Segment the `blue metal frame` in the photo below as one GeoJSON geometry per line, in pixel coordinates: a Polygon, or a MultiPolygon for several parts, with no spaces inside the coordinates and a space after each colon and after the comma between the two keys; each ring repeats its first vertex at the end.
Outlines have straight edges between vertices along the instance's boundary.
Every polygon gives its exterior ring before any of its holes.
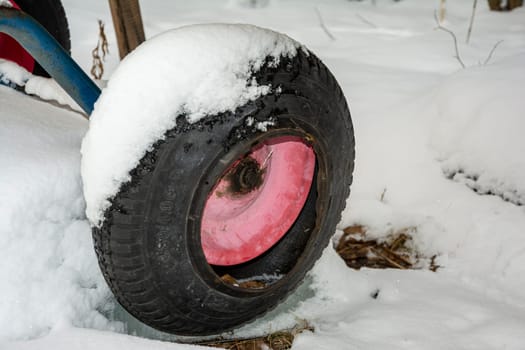
{"type": "Polygon", "coordinates": [[[24,47],[41,66],[42,66],[89,116],[92,112],[96,101],[100,95],[101,91],[51,35],[35,20],[23,11],[0,6],[0,31],[7,34],[12,37],[24,47]]]}

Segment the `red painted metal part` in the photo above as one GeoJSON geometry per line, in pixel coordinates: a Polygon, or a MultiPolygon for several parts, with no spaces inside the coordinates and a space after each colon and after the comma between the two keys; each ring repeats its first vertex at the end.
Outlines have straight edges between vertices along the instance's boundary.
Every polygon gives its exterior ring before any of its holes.
{"type": "Polygon", "coordinates": [[[283,237],[293,224],[303,208],[312,184],[316,160],[314,150],[300,138],[293,136],[282,136],[269,139],[251,151],[248,157],[256,160],[263,172],[262,185],[248,193],[230,193],[229,188],[231,184],[229,178],[231,171],[243,160],[238,160],[223,176],[210,195],[206,203],[201,223],[201,240],[204,253],[208,262],[213,265],[231,266],[248,261],[260,255],[269,249],[283,237]]]}
{"type": "MultiPolygon", "coordinates": [[[[35,61],[31,55],[19,44],[13,38],[6,34],[0,33],[0,58],[8,60],[14,62],[23,67],[30,72],[32,72],[35,65],[35,61]]],[[[21,9],[13,0],[9,0],[13,7],[19,10],[21,9]]]]}

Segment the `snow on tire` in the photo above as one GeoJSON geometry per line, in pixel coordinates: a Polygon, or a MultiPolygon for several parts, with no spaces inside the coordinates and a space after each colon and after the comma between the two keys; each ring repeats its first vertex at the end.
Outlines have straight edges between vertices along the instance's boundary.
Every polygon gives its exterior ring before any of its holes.
{"type": "MultiPolygon", "coordinates": [[[[153,141],[149,140],[138,160],[128,159],[120,169],[103,165],[128,138],[100,140],[114,120],[105,110],[116,112],[109,104],[111,98],[124,98],[116,83],[98,105],[82,150],[84,157],[82,167],[88,214],[93,226],[93,235],[101,269],[117,300],[136,318],[157,329],[175,334],[198,335],[218,333],[250,321],[273,308],[297,287],[318,258],[334,232],[349,193],[354,161],[354,139],[350,115],[342,91],[328,70],[313,54],[283,35],[251,26],[208,26],[186,28],[176,33],[207,53],[208,69],[218,69],[231,88],[241,81],[245,89],[225,92],[240,95],[228,108],[216,108],[221,99],[204,100],[209,113],[202,113],[203,107],[192,111],[192,93],[179,100],[180,91],[165,90],[162,95],[150,95],[156,103],[140,111],[124,108],[135,122],[142,111],[150,111],[160,104],[184,101],[170,116],[172,123],[164,122],[165,131],[153,141]],[[222,49],[229,44],[225,40],[217,42],[217,34],[236,38],[233,55],[222,49]],[[258,93],[243,97],[242,90],[257,88],[258,93]],[[120,174],[129,164],[128,177],[119,183],[120,174]],[[96,147],[103,147],[109,151],[97,158],[96,147]],[[196,44],[195,36],[205,40],[196,44]]],[[[154,78],[145,75],[126,78],[116,72],[117,80],[125,80],[125,86],[154,78]]],[[[218,83],[205,76],[195,92],[209,91],[206,85],[218,83]]],[[[155,64],[139,52],[133,60],[142,63],[155,64]]],[[[155,43],[143,47],[154,55],[155,43]]],[[[202,56],[185,53],[190,61],[202,56]]],[[[150,135],[145,117],[145,134],[150,135]]],[[[159,75],[157,79],[170,79],[165,75],[159,75]]],[[[167,44],[156,38],[160,46],[167,44]]]]}

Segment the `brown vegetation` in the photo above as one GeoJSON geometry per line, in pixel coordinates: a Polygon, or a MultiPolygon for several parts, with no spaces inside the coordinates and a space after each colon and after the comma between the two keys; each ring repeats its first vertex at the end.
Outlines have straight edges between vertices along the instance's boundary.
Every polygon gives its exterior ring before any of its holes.
{"type": "Polygon", "coordinates": [[[265,336],[242,339],[231,339],[207,341],[196,343],[200,345],[231,350],[286,350],[291,349],[294,339],[296,335],[305,331],[309,331],[313,332],[313,328],[307,324],[295,327],[294,329],[279,331],[265,336]]]}
{"type": "Polygon", "coordinates": [[[412,234],[416,232],[416,227],[407,227],[394,232],[388,235],[386,239],[380,240],[367,238],[367,230],[365,226],[359,225],[354,225],[344,229],[344,233],[336,247],[337,253],[341,256],[348,266],[355,269],[359,269],[363,267],[374,268],[387,268],[408,269],[421,268],[426,265],[431,271],[435,271],[440,267],[435,264],[435,256],[429,257],[425,257],[416,252],[412,243],[412,234]]]}

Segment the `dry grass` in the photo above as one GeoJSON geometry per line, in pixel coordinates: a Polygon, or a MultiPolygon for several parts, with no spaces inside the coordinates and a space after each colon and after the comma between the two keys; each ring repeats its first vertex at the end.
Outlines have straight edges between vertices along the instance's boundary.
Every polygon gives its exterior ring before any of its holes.
{"type": "Polygon", "coordinates": [[[363,267],[376,268],[386,268],[409,269],[420,268],[427,265],[430,270],[435,271],[440,267],[435,264],[435,256],[429,258],[422,256],[415,251],[412,242],[412,234],[416,232],[416,227],[407,227],[392,233],[384,240],[368,239],[366,227],[361,225],[354,225],[344,229],[344,233],[337,245],[336,250],[350,268],[359,269],[363,267]]]}
{"type": "Polygon", "coordinates": [[[235,279],[235,278],[228,274],[224,274],[220,279],[224,282],[237,287],[251,289],[261,289],[266,287],[267,283],[264,282],[259,280],[251,280],[240,282],[235,279]]]}
{"type": "Polygon", "coordinates": [[[231,350],[286,350],[291,349],[295,336],[304,331],[309,331],[313,332],[313,328],[307,324],[300,326],[298,326],[290,330],[279,331],[265,336],[242,339],[215,340],[196,343],[198,345],[206,346],[231,350]]]}
{"type": "Polygon", "coordinates": [[[100,20],[98,20],[99,30],[99,35],[96,47],[92,51],[92,56],[93,60],[92,67],[90,72],[95,80],[100,80],[104,73],[104,63],[106,55],[109,54],[108,42],[105,34],[104,27],[104,23],[100,20]]]}

